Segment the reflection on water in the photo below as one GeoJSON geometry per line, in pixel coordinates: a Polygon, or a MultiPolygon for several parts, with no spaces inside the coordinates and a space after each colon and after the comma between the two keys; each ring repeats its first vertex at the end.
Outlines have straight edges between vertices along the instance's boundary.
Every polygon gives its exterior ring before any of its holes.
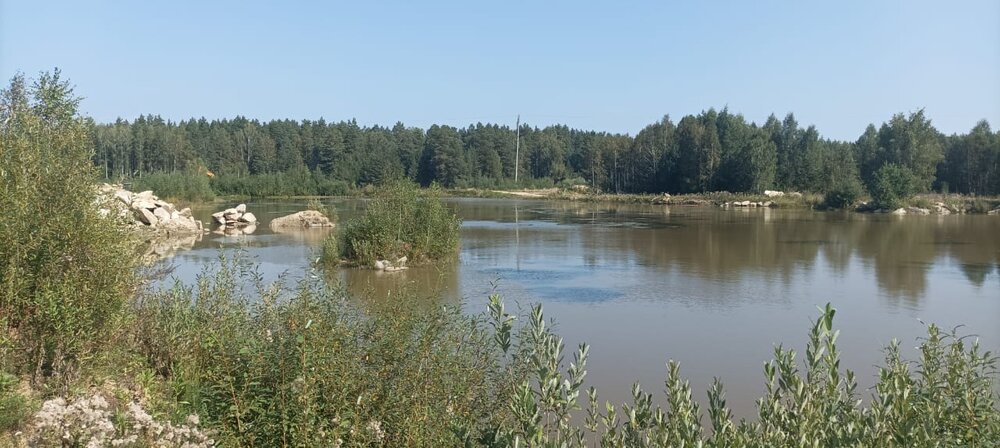
{"type": "MultiPolygon", "coordinates": [[[[857,370],[862,388],[874,381],[872,366],[881,361],[880,348],[894,337],[910,343],[924,331],[919,319],[949,327],[964,323],[991,351],[1000,346],[1000,218],[989,216],[915,216],[865,215],[770,209],[721,209],[511,200],[457,199],[448,201],[462,218],[461,251],[458,262],[391,273],[355,268],[334,270],[325,274],[360,296],[378,300],[403,289],[450,302],[465,301],[472,312],[484,309],[486,296],[496,288],[512,306],[541,301],[569,347],[584,340],[592,345],[589,381],[600,388],[604,399],[625,400],[635,379],[652,389],[662,383],[666,359],[678,359],[696,391],[706,390],[713,376],[722,376],[736,414],[753,415],[753,400],[762,393],[761,363],[771,358],[773,344],[784,342],[800,349],[817,306],[830,301],[837,307],[844,367],[857,370]]],[[[247,204],[261,222],[254,234],[239,236],[208,235],[171,259],[176,277],[188,282],[223,249],[245,248],[268,280],[284,273],[292,277],[304,275],[329,228],[274,233],[268,229],[269,219],[305,209],[304,201],[270,201],[247,204]]],[[[343,221],[363,210],[363,200],[329,201],[343,221]]],[[[195,210],[196,216],[208,221],[211,209],[195,210]]]]}

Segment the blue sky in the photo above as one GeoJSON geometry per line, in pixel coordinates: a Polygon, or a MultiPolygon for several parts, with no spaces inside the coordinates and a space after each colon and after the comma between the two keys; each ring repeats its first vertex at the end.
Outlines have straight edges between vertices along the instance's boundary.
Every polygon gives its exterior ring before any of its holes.
{"type": "Polygon", "coordinates": [[[535,126],[561,122],[579,128],[634,133],[667,113],[677,120],[683,115],[726,106],[754,121],[793,111],[801,124],[815,124],[825,137],[855,140],[868,123],[885,121],[894,113],[923,109],[943,133],[965,132],[983,118],[1000,127],[1000,1],[976,1],[696,2],[631,1],[385,2],[81,2],[0,0],[0,76],[8,79],[18,70],[30,75],[58,65],[85,99],[81,109],[101,122],[153,112],[170,119],[232,117],[357,119],[361,124],[464,125],[479,121],[513,123],[516,114],[535,126]]]}

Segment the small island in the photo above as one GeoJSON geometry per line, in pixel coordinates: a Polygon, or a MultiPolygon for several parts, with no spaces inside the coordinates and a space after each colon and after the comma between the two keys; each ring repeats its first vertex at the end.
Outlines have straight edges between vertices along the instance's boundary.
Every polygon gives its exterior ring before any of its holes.
{"type": "Polygon", "coordinates": [[[342,230],[329,236],[323,246],[321,261],[328,265],[350,265],[368,267],[391,272],[405,269],[408,263],[418,264],[444,261],[456,255],[459,245],[459,227],[462,221],[441,201],[441,191],[436,185],[424,190],[412,182],[396,181],[382,186],[377,189],[361,217],[346,223],[342,230]]]}

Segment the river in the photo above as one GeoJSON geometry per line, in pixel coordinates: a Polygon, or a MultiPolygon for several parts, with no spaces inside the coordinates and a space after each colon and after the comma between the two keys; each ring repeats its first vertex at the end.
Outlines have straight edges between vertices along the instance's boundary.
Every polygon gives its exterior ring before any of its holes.
{"type": "MultiPolygon", "coordinates": [[[[772,359],[774,345],[782,343],[803,352],[809,325],[827,301],[839,310],[834,323],[841,331],[842,366],[855,370],[863,393],[876,379],[882,347],[897,337],[911,356],[918,337],[926,333],[924,321],[978,336],[986,349],[1000,350],[1000,217],[979,215],[900,216],[771,209],[740,209],[488,199],[451,199],[447,201],[463,219],[459,262],[389,274],[361,269],[341,269],[335,274],[352,291],[371,300],[384,299],[388,291],[406,287],[445,303],[463,301],[471,312],[484,310],[487,297],[494,289],[504,296],[509,308],[541,302],[571,351],[581,341],[592,345],[587,384],[597,386],[602,400],[625,401],[635,380],[662,399],[666,360],[677,360],[700,402],[715,375],[725,382],[728,401],[737,416],[750,417],[755,413],[754,400],[764,392],[762,362],[772,359]]],[[[171,269],[171,279],[191,284],[206,264],[218,259],[220,251],[242,250],[258,267],[265,280],[306,275],[324,237],[322,230],[276,234],[266,227],[270,219],[306,208],[303,200],[260,200],[246,205],[262,221],[253,234],[240,236],[208,234],[159,263],[171,269]]],[[[364,201],[355,199],[326,200],[344,220],[361,212],[364,201]]],[[[195,207],[195,216],[209,223],[211,213],[234,204],[195,207]]]]}

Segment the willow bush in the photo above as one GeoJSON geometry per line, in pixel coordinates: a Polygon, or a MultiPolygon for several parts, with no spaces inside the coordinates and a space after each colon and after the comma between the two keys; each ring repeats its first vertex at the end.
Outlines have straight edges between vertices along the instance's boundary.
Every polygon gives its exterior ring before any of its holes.
{"type": "MultiPolygon", "coordinates": [[[[339,244],[331,243],[329,249],[338,249],[340,257],[362,265],[370,265],[377,260],[384,259],[392,261],[405,256],[412,262],[439,260],[456,254],[459,243],[459,228],[461,221],[441,200],[441,191],[436,185],[424,190],[412,182],[396,182],[379,187],[368,204],[362,216],[347,223],[340,234],[330,238],[339,238],[339,244]]],[[[327,254],[324,258],[328,260],[336,258],[327,254]]]]}
{"type": "Polygon", "coordinates": [[[78,99],[67,82],[57,72],[41,74],[30,86],[22,75],[15,76],[0,96],[0,208],[4,215],[0,222],[0,313],[1,353],[0,367],[12,374],[28,374],[38,383],[52,376],[62,377],[64,388],[80,364],[100,349],[123,316],[127,301],[133,296],[136,283],[134,271],[137,255],[133,243],[111,220],[100,215],[95,169],[91,160],[92,148],[88,122],[77,114],[78,99]]]}
{"type": "Polygon", "coordinates": [[[138,307],[137,350],[177,402],[186,403],[178,414],[198,414],[204,426],[216,430],[214,437],[226,446],[457,446],[456,426],[477,428],[504,406],[506,384],[497,365],[489,327],[482,319],[468,317],[460,308],[430,305],[405,292],[381,301],[362,304],[339,290],[308,282],[291,291],[280,285],[263,286],[257,293],[239,293],[247,280],[237,262],[231,260],[220,263],[217,271],[202,276],[194,288],[178,287],[146,296],[138,307]]]}

